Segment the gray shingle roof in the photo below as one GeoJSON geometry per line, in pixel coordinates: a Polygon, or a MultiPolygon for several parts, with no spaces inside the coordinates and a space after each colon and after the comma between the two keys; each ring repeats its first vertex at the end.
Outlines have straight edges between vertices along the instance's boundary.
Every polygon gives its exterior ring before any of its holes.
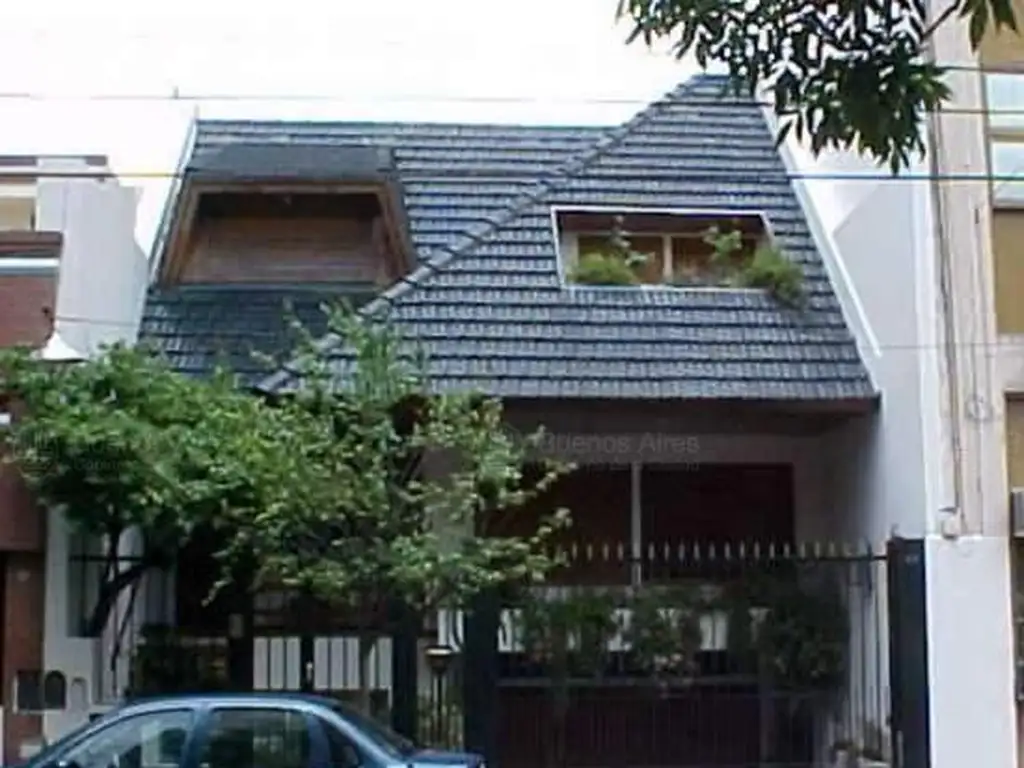
{"type": "MultiPolygon", "coordinates": [[[[440,246],[464,243],[466,233],[479,228],[540,177],[592,143],[602,130],[596,127],[546,127],[419,124],[235,122],[202,121],[198,128],[195,145],[186,167],[196,171],[214,171],[231,159],[230,173],[261,173],[269,161],[257,159],[257,167],[237,165],[248,153],[223,153],[224,146],[266,147],[268,143],[294,146],[294,151],[330,169],[334,148],[364,145],[387,148],[400,173],[413,244],[419,258],[428,257],[440,246]]],[[[209,374],[218,362],[230,364],[253,384],[269,372],[254,361],[252,352],[277,353],[286,351],[290,343],[283,306],[288,300],[309,330],[323,329],[323,316],[317,309],[326,299],[353,294],[353,286],[154,286],[147,298],[139,338],[162,351],[181,371],[198,375],[209,374]]],[[[354,290],[357,298],[366,298],[358,285],[354,290]]]]}
{"type": "MultiPolygon", "coordinates": [[[[281,140],[303,143],[360,140],[393,145],[421,267],[370,305],[373,311],[386,310],[408,336],[424,344],[438,387],[480,390],[500,396],[671,399],[696,398],[829,400],[874,397],[874,390],[858,355],[797,200],[758,106],[724,98],[717,78],[703,77],[692,80],[618,128],[597,132],[591,129],[450,128],[451,133],[422,134],[423,126],[386,127],[362,125],[224,124],[201,129],[197,155],[206,143],[281,140]],[[556,205],[759,211],[766,216],[780,245],[803,269],[809,304],[804,311],[788,309],[760,291],[721,289],[566,287],[560,280],[550,209],[556,205]]],[[[293,386],[294,378],[284,371],[263,382],[270,390],[293,386]]],[[[343,378],[349,361],[341,347],[336,349],[336,372],[343,378]]]]}
{"type": "Polygon", "coordinates": [[[346,177],[370,180],[385,179],[394,168],[392,156],[385,150],[366,145],[313,146],[296,145],[269,142],[249,144],[225,144],[215,148],[205,147],[203,152],[191,158],[185,171],[198,177],[210,176],[222,181],[225,177],[260,178],[278,178],[283,177],[309,179],[346,177]]]}
{"type": "Polygon", "coordinates": [[[344,295],[354,305],[361,305],[373,297],[373,292],[364,286],[336,287],[321,289],[303,286],[234,286],[186,285],[159,289],[151,293],[147,301],[140,334],[142,340],[162,352],[178,371],[192,375],[207,375],[220,365],[237,372],[244,382],[254,385],[274,370],[259,358],[262,354],[278,357],[290,351],[297,339],[290,333],[289,316],[293,316],[312,332],[320,335],[326,331],[326,319],[320,308],[323,304],[344,295]]]}

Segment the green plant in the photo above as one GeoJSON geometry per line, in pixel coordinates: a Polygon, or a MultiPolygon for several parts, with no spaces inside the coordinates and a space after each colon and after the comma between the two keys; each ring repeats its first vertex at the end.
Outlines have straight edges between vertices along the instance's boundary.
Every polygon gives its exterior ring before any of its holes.
{"type": "Polygon", "coordinates": [[[776,246],[762,245],[757,248],[752,258],[741,270],[738,277],[741,286],[755,288],[764,288],[782,303],[792,306],[798,306],[803,303],[805,296],[803,288],[803,273],[799,266],[784,255],[776,246]]]}
{"type": "Polygon", "coordinates": [[[765,574],[751,587],[746,600],[748,606],[762,609],[763,613],[750,634],[761,667],[776,683],[795,690],[808,691],[835,689],[845,681],[850,621],[845,604],[829,582],[815,582],[799,577],[806,575],[797,571],[784,574],[765,574]]]}
{"type": "Polygon", "coordinates": [[[752,256],[743,258],[739,255],[743,245],[742,234],[736,230],[725,232],[713,226],[705,234],[704,241],[712,246],[711,267],[724,283],[744,287],[764,289],[780,302],[790,306],[797,306],[803,303],[804,297],[803,274],[798,264],[789,259],[777,246],[765,243],[757,247],[752,256]]]}
{"type": "MultiPolygon", "coordinates": [[[[896,172],[909,166],[913,154],[923,157],[925,121],[952,97],[950,62],[929,56],[930,40],[940,28],[954,36],[945,44],[956,46],[958,36],[976,52],[987,33],[1002,33],[1012,45],[1017,27],[1014,0],[948,0],[931,3],[918,0],[866,0],[826,4],[802,0],[781,3],[774,0],[618,0],[618,15],[629,19],[633,28],[627,41],[668,42],[678,59],[694,58],[702,70],[717,64],[727,69],[729,91],[750,98],[767,99],[779,122],[777,140],[781,143],[791,130],[816,155],[827,149],[859,152],[896,172]]],[[[702,101],[715,95],[700,95],[702,101]]]]}
{"type": "Polygon", "coordinates": [[[506,427],[501,401],[471,392],[437,392],[430,386],[426,366],[416,346],[383,318],[362,316],[341,307],[328,310],[328,328],[341,342],[341,349],[330,350],[299,324],[294,326],[301,337],[294,368],[304,384],[277,408],[311,417],[321,430],[306,450],[315,454],[301,488],[289,488],[293,497],[278,505],[231,516],[239,547],[229,553],[257,563],[256,584],[283,584],[350,612],[358,640],[358,686],[364,699],[370,676],[370,655],[378,637],[389,633],[387,615],[373,608],[400,602],[419,612],[462,607],[481,594],[512,584],[539,581],[556,563],[547,544],[553,533],[569,523],[567,509],[554,510],[521,534],[506,523],[568,468],[545,460],[539,478],[523,469],[543,435],[512,435],[506,427]],[[431,472],[427,464],[430,455],[452,458],[444,472],[431,472]],[[335,355],[341,353],[351,366],[339,383],[335,355]]]}
{"type": "Polygon", "coordinates": [[[635,269],[622,257],[612,253],[591,252],[581,256],[578,261],[570,276],[573,282],[588,285],[605,285],[622,286],[635,285],[639,283],[639,279],[635,269]]]}
{"type": "Polygon", "coordinates": [[[700,618],[705,606],[697,592],[684,588],[667,589],[647,588],[636,591],[629,603],[630,620],[622,636],[630,648],[632,658],[642,671],[659,676],[669,674],[690,674],[694,668],[696,654],[700,649],[702,637],[700,618]]]}
{"type": "Polygon", "coordinates": [[[320,429],[315,420],[292,410],[275,408],[235,386],[234,378],[222,371],[208,380],[179,374],[160,358],[142,349],[113,345],[91,360],[59,367],[33,357],[28,349],[0,351],[0,390],[21,404],[21,415],[1,437],[9,451],[5,458],[16,465],[43,508],[58,509],[75,533],[102,543],[102,573],[97,596],[82,629],[92,637],[102,632],[120,595],[138,582],[146,572],[171,565],[183,545],[201,528],[222,526],[235,510],[253,514],[302,494],[320,429]],[[140,555],[125,567],[122,552],[127,536],[138,535],[142,543],[140,555]]]}
{"type": "Polygon", "coordinates": [[[831,760],[840,768],[863,768],[866,761],[875,764],[880,763],[885,764],[889,762],[881,731],[872,724],[866,726],[867,734],[862,742],[849,739],[840,739],[831,746],[831,760]],[[872,733],[872,727],[879,733],[872,733]]]}
{"type": "Polygon", "coordinates": [[[419,743],[442,749],[460,749],[463,745],[463,706],[450,681],[440,705],[433,695],[420,695],[418,705],[418,719],[419,743]]]}
{"type": "Polygon", "coordinates": [[[222,690],[229,686],[226,654],[217,647],[191,646],[175,633],[174,628],[163,625],[146,625],[141,632],[141,641],[133,651],[131,672],[132,676],[130,695],[135,696],[158,694],[213,691],[222,690]]]}
{"type": "Polygon", "coordinates": [[[625,232],[625,221],[623,215],[616,215],[613,219],[612,230],[603,251],[593,251],[581,254],[570,277],[574,282],[591,285],[611,285],[618,286],[635,285],[640,282],[638,271],[649,262],[647,254],[635,251],[625,232]]]}
{"type": "Polygon", "coordinates": [[[520,614],[519,638],[528,656],[536,662],[550,665],[553,674],[557,677],[573,674],[586,676],[601,675],[609,657],[609,642],[620,630],[616,612],[617,602],[612,596],[596,591],[585,591],[554,599],[547,599],[541,596],[531,596],[524,601],[520,614]]]}

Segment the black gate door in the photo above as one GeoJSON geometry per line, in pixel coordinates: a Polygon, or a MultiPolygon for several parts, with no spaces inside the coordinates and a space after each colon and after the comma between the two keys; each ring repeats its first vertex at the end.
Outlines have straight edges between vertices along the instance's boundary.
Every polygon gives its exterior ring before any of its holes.
{"type": "Polygon", "coordinates": [[[924,541],[920,539],[897,539],[890,540],[887,551],[891,718],[892,748],[896,768],[930,768],[930,746],[927,621],[926,602],[926,562],[924,541]]]}

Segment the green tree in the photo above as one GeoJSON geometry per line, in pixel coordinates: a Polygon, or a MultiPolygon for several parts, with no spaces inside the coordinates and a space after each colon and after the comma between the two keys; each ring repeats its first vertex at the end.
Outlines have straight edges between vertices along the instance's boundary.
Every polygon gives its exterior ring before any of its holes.
{"type": "Polygon", "coordinates": [[[221,373],[208,380],[185,377],[145,350],[114,346],[96,359],[72,365],[56,365],[35,359],[27,350],[5,351],[0,359],[0,390],[15,401],[19,415],[4,435],[7,459],[17,465],[43,508],[61,510],[72,528],[102,543],[102,572],[98,598],[84,624],[87,635],[101,632],[120,593],[137,582],[146,571],[171,565],[177,553],[199,526],[223,526],[229,519],[224,510],[253,512],[275,503],[300,503],[304,467],[305,433],[317,425],[300,413],[275,409],[235,388],[232,377],[221,373]],[[132,549],[131,560],[122,556],[132,549]]]}
{"type": "Polygon", "coordinates": [[[552,511],[537,527],[509,525],[521,506],[568,468],[546,463],[539,479],[523,473],[540,434],[517,439],[505,427],[501,404],[495,399],[431,390],[422,357],[392,327],[337,308],[329,311],[329,328],[353,352],[350,360],[332,364],[318,344],[298,325],[301,339],[297,366],[305,385],[278,407],[314,416],[321,428],[314,447],[309,445],[313,469],[308,473],[303,504],[269,506],[253,516],[239,515],[231,525],[240,532],[234,552],[258,564],[257,585],[286,585],[335,607],[344,605],[359,624],[361,705],[368,706],[368,656],[378,636],[387,632],[384,614],[378,609],[398,599],[419,612],[440,607],[459,607],[486,589],[537,580],[556,563],[547,546],[553,534],[569,522],[566,510],[552,511]]]}
{"type": "Polygon", "coordinates": [[[825,149],[855,149],[898,172],[923,151],[922,128],[925,113],[937,109],[951,97],[946,67],[925,57],[928,42],[938,27],[953,17],[969,17],[970,43],[976,51],[987,29],[1018,31],[1011,0],[837,0],[831,4],[807,0],[619,0],[618,15],[633,23],[629,41],[669,39],[678,58],[692,54],[703,68],[713,63],[725,65],[736,92],[754,95],[760,86],[770,85],[776,114],[780,119],[780,141],[792,130],[797,137],[807,136],[816,155],[825,149]]]}

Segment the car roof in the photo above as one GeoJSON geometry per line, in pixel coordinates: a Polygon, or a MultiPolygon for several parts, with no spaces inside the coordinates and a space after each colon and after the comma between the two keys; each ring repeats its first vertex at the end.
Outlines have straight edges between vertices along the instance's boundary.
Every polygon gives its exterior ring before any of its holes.
{"type": "Polygon", "coordinates": [[[313,694],[268,691],[262,692],[213,693],[173,694],[133,699],[118,707],[115,711],[122,712],[172,708],[177,705],[195,707],[231,704],[243,704],[249,706],[262,704],[275,706],[292,705],[318,706],[338,709],[340,704],[337,700],[313,694]]]}

